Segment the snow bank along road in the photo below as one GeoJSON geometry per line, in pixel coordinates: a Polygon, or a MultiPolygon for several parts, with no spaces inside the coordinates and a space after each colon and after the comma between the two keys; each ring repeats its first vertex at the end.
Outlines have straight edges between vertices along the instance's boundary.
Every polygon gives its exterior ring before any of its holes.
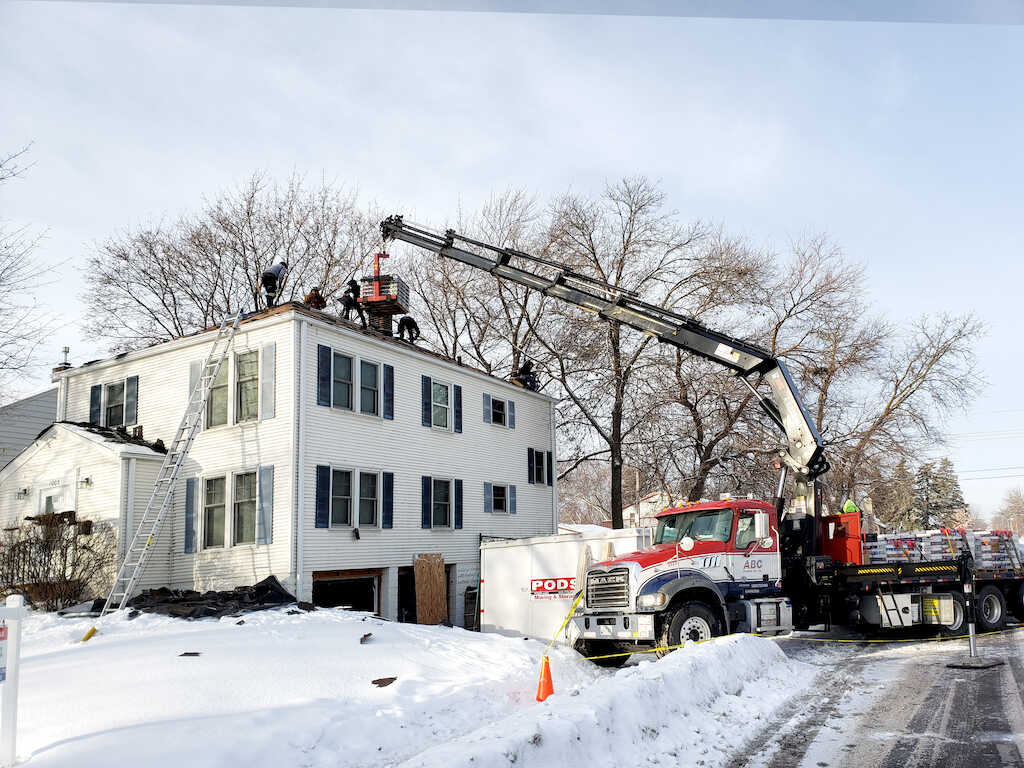
{"type": "Polygon", "coordinates": [[[811,689],[786,704],[756,739],[731,764],[731,768],[825,768],[936,768],[1024,766],[1024,630],[979,638],[979,655],[1003,659],[1004,665],[988,670],[952,670],[944,666],[967,653],[966,641],[885,645],[823,645],[797,640],[779,640],[790,657],[820,666],[822,673],[811,689]]]}
{"type": "Polygon", "coordinates": [[[790,699],[806,690],[819,669],[809,662],[788,658],[773,641],[750,637],[728,637],[680,650],[657,662],[647,655],[637,664],[613,672],[594,667],[563,647],[550,653],[556,693],[541,705],[534,701],[542,643],[446,628],[387,623],[359,613],[327,610],[291,615],[284,608],[228,619],[188,622],[152,615],[107,617],[92,641],[78,642],[91,622],[34,614],[25,625],[18,753],[33,768],[135,765],[151,768],[229,766],[288,768],[295,766],[568,766],[724,766],[790,699]],[[397,677],[392,684],[376,688],[372,679],[397,677]]]}

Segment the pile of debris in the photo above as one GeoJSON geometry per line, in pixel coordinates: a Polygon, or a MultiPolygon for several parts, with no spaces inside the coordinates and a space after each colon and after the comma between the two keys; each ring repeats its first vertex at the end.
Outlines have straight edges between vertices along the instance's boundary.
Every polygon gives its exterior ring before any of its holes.
{"type": "MultiPolygon", "coordinates": [[[[270,576],[254,585],[237,587],[229,591],[209,591],[202,593],[191,590],[174,590],[164,587],[144,591],[129,601],[128,607],[134,611],[160,614],[179,618],[192,619],[232,616],[296,603],[296,598],[285,589],[274,576],[270,576]]],[[[311,611],[314,606],[300,602],[298,606],[311,611]]]]}

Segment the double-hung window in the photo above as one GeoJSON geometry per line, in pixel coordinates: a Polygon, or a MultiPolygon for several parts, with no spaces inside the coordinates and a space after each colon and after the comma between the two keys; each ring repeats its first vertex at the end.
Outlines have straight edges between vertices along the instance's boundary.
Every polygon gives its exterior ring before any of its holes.
{"type": "Polygon", "coordinates": [[[451,527],[452,523],[452,507],[451,480],[434,478],[432,492],[432,527],[451,527]]]}
{"type": "Polygon", "coordinates": [[[116,382],[105,385],[105,425],[108,427],[124,426],[125,384],[124,379],[116,382]]]}
{"type": "Polygon", "coordinates": [[[506,485],[500,485],[496,484],[492,486],[492,508],[494,513],[508,513],[508,489],[506,485]]]}
{"type": "Polygon", "coordinates": [[[352,472],[348,470],[333,469],[332,474],[330,508],[330,526],[346,526],[351,525],[352,491],[352,472]]]}
{"type": "Polygon", "coordinates": [[[506,426],[506,401],[501,399],[491,397],[491,423],[502,426],[506,426]]]}
{"type": "Polygon", "coordinates": [[[379,498],[378,483],[378,474],[374,472],[359,472],[359,526],[376,526],[378,517],[378,502],[379,498]]]}
{"type": "Polygon", "coordinates": [[[545,484],[545,452],[541,450],[535,450],[533,453],[534,470],[535,484],[545,484]]]}
{"type": "Polygon", "coordinates": [[[239,354],[235,357],[236,373],[236,383],[235,422],[241,422],[254,421],[258,419],[259,394],[258,369],[258,350],[239,354]]]}
{"type": "Polygon", "coordinates": [[[234,478],[233,515],[233,538],[234,544],[255,544],[256,540],[257,488],[256,472],[236,474],[234,478]]]}
{"type": "Polygon", "coordinates": [[[332,380],[332,406],[336,408],[352,410],[353,406],[353,358],[333,351],[332,380]]]}
{"type": "Polygon", "coordinates": [[[210,428],[227,424],[228,420],[228,366],[226,361],[222,363],[212,387],[206,411],[206,427],[210,428]]]}
{"type": "Polygon", "coordinates": [[[224,477],[217,477],[205,479],[203,519],[203,548],[223,547],[225,539],[225,523],[226,481],[224,477]]]}
{"type": "Polygon", "coordinates": [[[379,368],[377,364],[364,361],[360,361],[360,412],[365,414],[376,415],[380,414],[379,403],[379,368]]]}
{"type": "Polygon", "coordinates": [[[449,385],[433,381],[431,385],[431,406],[432,426],[439,429],[448,430],[451,428],[450,412],[450,389],[449,385]]]}

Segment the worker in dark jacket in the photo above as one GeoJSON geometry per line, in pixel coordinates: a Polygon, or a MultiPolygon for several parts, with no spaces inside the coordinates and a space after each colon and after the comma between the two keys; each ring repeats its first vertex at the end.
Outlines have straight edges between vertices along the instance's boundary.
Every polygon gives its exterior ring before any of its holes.
{"type": "Polygon", "coordinates": [[[415,343],[421,335],[419,327],[415,319],[408,315],[401,317],[398,323],[398,335],[400,340],[408,336],[409,343],[415,343]]]}
{"type": "Polygon", "coordinates": [[[278,297],[281,295],[287,278],[287,262],[282,260],[274,265],[263,273],[261,280],[262,284],[267,296],[267,307],[272,308],[276,305],[278,297]]]}
{"type": "Polygon", "coordinates": [[[327,305],[327,301],[323,296],[318,286],[314,286],[304,298],[304,303],[311,308],[319,310],[325,309],[327,305]]]}

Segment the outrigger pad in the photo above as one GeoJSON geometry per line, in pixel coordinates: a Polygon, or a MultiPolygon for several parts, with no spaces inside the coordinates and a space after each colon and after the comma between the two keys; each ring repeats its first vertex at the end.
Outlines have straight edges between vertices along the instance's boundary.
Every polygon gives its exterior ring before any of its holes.
{"type": "Polygon", "coordinates": [[[947,663],[945,667],[955,669],[984,669],[993,668],[1004,664],[1004,661],[1000,659],[989,659],[982,657],[971,657],[967,656],[958,661],[947,663]]]}

